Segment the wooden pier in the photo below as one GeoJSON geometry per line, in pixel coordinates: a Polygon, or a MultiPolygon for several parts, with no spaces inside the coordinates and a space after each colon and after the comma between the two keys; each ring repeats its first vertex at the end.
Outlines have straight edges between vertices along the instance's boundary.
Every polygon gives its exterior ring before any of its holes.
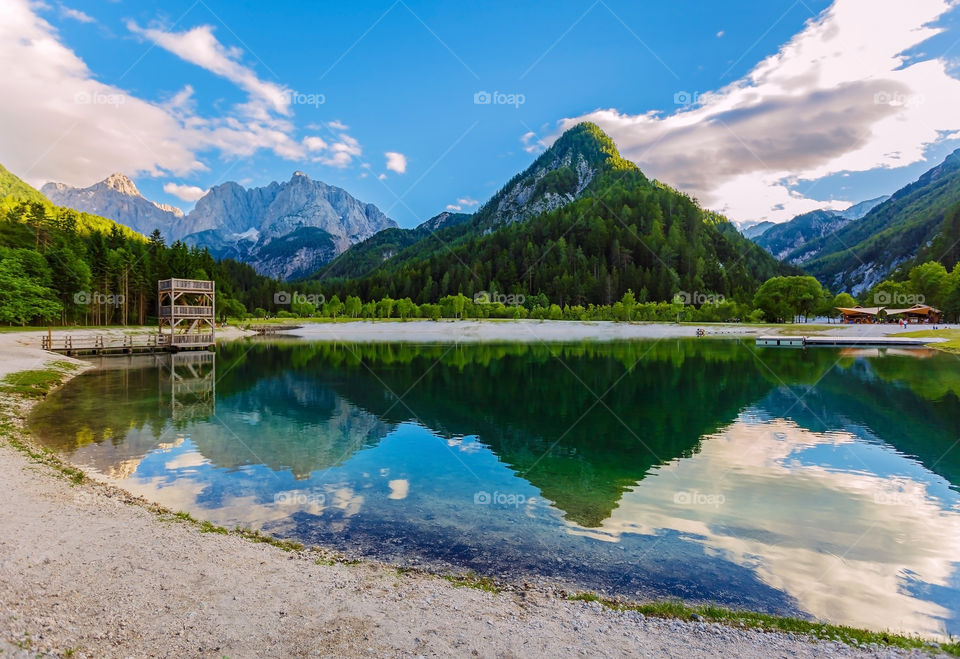
{"type": "Polygon", "coordinates": [[[932,342],[933,339],[890,336],[877,337],[861,336],[787,336],[767,335],[756,337],[756,343],[757,347],[806,347],[810,346],[833,347],[922,347],[932,342]]]}
{"type": "Polygon", "coordinates": [[[263,335],[276,334],[281,332],[299,329],[303,327],[303,325],[286,324],[271,324],[269,325],[253,325],[249,326],[250,330],[255,332],[259,335],[263,335]]]}
{"type": "Polygon", "coordinates": [[[42,338],[42,349],[53,352],[70,356],[95,355],[108,356],[147,353],[191,351],[212,349],[216,346],[212,335],[182,335],[147,334],[143,335],[125,335],[121,337],[114,337],[101,335],[80,338],[69,335],[63,337],[53,338],[49,335],[42,338]]]}

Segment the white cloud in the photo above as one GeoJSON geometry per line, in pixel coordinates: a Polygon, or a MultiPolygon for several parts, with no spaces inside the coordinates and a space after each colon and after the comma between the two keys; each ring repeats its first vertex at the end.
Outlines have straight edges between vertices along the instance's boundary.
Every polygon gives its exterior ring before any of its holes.
{"type": "Polygon", "coordinates": [[[193,85],[187,84],[163,102],[146,101],[120,87],[100,82],[82,59],[62,43],[54,27],[35,13],[43,9],[27,0],[5,0],[4,20],[0,22],[0,67],[19,74],[0,77],[0,126],[0,162],[35,186],[53,180],[84,187],[119,170],[131,176],[183,176],[208,169],[198,155],[226,158],[249,157],[264,149],[288,160],[302,160],[308,157],[342,168],[363,152],[357,140],[343,132],[333,140],[295,137],[297,129],[288,115],[290,98],[284,86],[259,80],[253,72],[239,62],[240,51],[218,44],[207,26],[178,34],[132,26],[133,30],[176,54],[234,82],[249,95],[247,102],[209,117],[197,113],[193,85]],[[333,141],[325,151],[321,145],[333,141]]]}
{"type": "Polygon", "coordinates": [[[722,30],[721,30],[716,33],[716,37],[718,38],[722,38],[725,34],[726,33],[722,30]]]}
{"type": "MultiPolygon", "coordinates": [[[[699,96],[698,102],[664,117],[656,113],[632,115],[604,108],[560,123],[562,130],[582,120],[594,121],[610,134],[624,155],[636,162],[649,174],[697,196],[705,206],[714,208],[737,220],[786,220],[798,213],[830,205],[845,206],[844,202],[822,202],[813,196],[817,190],[797,183],[813,181],[832,174],[901,167],[924,160],[925,147],[949,136],[960,136],[960,82],[947,74],[947,63],[941,60],[913,61],[902,54],[939,32],[929,25],[951,8],[947,0],[919,0],[909,3],[885,3],[881,12],[872,0],[838,0],[774,54],[756,65],[746,77],[715,92],[699,96]]],[[[527,145],[534,137],[529,133],[522,138],[527,145]]]]}
{"type": "Polygon", "coordinates": [[[74,9],[60,4],[59,10],[62,17],[78,21],[84,23],[91,23],[96,20],[81,10],[74,9]]]}
{"type": "Polygon", "coordinates": [[[401,174],[405,173],[407,165],[407,160],[404,154],[397,152],[385,152],[386,162],[386,169],[401,174]]]}
{"type": "MultiPolygon", "coordinates": [[[[248,67],[240,63],[242,52],[239,48],[225,46],[217,40],[210,25],[202,25],[183,32],[170,32],[154,28],[142,28],[133,21],[128,21],[127,26],[130,31],[151,41],[158,46],[176,55],[182,59],[205,69],[234,83],[246,91],[255,99],[265,104],[275,112],[285,115],[290,114],[290,89],[284,86],[262,80],[248,67]]],[[[252,107],[253,112],[259,108],[252,107]]]]}
{"type": "Polygon", "coordinates": [[[529,131],[520,137],[525,152],[533,154],[543,152],[547,146],[542,140],[537,137],[536,133],[529,131]]]}
{"type": "Polygon", "coordinates": [[[478,201],[467,196],[456,199],[456,203],[446,205],[446,210],[460,212],[466,207],[467,208],[479,205],[478,201]]]}
{"type": "Polygon", "coordinates": [[[328,123],[328,127],[332,130],[341,131],[345,131],[350,128],[339,120],[335,120],[328,123]]]}
{"type": "Polygon", "coordinates": [[[386,179],[387,177],[388,176],[384,173],[382,173],[377,176],[377,179],[381,181],[386,179]]]}
{"type": "Polygon", "coordinates": [[[163,191],[177,197],[182,200],[190,202],[196,201],[206,194],[207,191],[199,187],[170,182],[163,184],[163,191]]]}
{"type": "Polygon", "coordinates": [[[341,168],[345,168],[353,163],[353,159],[362,155],[362,149],[356,139],[344,133],[340,133],[336,141],[329,145],[324,154],[314,160],[326,165],[341,168]]]}
{"type": "Polygon", "coordinates": [[[321,138],[317,136],[308,136],[303,139],[304,146],[310,151],[322,151],[328,149],[328,144],[321,138]]]}
{"type": "Polygon", "coordinates": [[[0,22],[0,69],[18,74],[0,77],[0,125],[5,127],[0,133],[0,158],[9,169],[37,186],[54,179],[76,185],[88,185],[116,171],[135,175],[141,171],[156,176],[164,169],[181,176],[205,167],[195,156],[182,124],[166,109],[139,99],[120,88],[99,82],[75,53],[61,44],[53,27],[35,14],[27,0],[8,0],[4,5],[4,20],[0,22]]]}

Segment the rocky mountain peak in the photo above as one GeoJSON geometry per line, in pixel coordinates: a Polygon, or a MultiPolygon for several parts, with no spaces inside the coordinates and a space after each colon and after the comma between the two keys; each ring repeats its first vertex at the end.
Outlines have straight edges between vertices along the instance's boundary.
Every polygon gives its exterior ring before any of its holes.
{"type": "Polygon", "coordinates": [[[132,180],[123,173],[113,173],[101,182],[104,186],[122,194],[132,196],[143,197],[132,180]]]}

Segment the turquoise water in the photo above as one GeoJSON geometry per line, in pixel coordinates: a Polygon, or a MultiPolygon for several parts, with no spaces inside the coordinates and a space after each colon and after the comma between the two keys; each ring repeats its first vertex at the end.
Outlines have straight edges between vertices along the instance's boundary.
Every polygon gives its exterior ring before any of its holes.
{"type": "Polygon", "coordinates": [[[218,524],[258,527],[280,536],[407,565],[420,565],[514,578],[547,577],[572,590],[586,589],[644,599],[679,597],[874,628],[941,635],[960,631],[960,364],[954,356],[929,351],[761,349],[736,341],[670,340],[592,345],[352,345],[297,342],[226,344],[217,353],[106,359],[102,369],[82,374],[37,407],[29,423],[43,442],[128,490],[218,524]]]}

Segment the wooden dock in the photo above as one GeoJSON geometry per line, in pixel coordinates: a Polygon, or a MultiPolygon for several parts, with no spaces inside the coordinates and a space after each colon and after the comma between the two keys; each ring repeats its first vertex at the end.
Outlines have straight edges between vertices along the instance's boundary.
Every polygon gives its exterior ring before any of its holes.
{"type": "Polygon", "coordinates": [[[144,335],[125,335],[121,337],[114,337],[99,335],[92,337],[77,338],[70,335],[57,338],[46,336],[42,337],[42,348],[48,351],[70,356],[93,355],[125,355],[143,353],[172,352],[210,350],[216,348],[213,334],[188,334],[171,336],[166,334],[146,334],[144,335]]]}
{"type": "Polygon", "coordinates": [[[802,347],[814,346],[825,347],[922,347],[932,342],[933,339],[891,336],[877,337],[855,336],[787,336],[767,335],[756,337],[756,343],[757,347],[802,347]]]}
{"type": "Polygon", "coordinates": [[[265,325],[252,325],[248,328],[260,335],[265,335],[274,334],[286,331],[294,330],[302,328],[304,325],[284,324],[269,324],[265,325]]]}

